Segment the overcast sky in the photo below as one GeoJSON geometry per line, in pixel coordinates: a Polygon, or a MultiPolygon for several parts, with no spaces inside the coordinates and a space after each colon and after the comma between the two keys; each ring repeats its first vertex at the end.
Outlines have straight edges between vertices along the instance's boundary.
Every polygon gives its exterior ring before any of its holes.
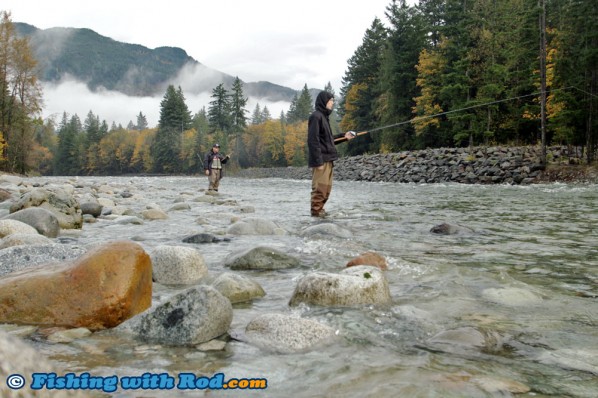
{"type": "MultiPolygon", "coordinates": [[[[13,22],[25,22],[42,29],[57,27],[89,28],[104,36],[123,42],[142,45],[152,49],[161,46],[180,47],[200,63],[248,82],[266,81],[299,90],[306,84],[310,88],[323,88],[329,81],[338,94],[348,61],[362,41],[365,32],[376,16],[386,24],[385,11],[391,0],[371,0],[351,2],[336,0],[300,0],[296,1],[266,0],[210,0],[206,1],[122,0],[85,1],[65,0],[40,1],[26,0],[2,0],[0,10],[11,11],[13,22]]],[[[274,109],[271,113],[277,117],[280,110],[274,109]]],[[[48,93],[46,103],[56,93],[48,93]]]]}

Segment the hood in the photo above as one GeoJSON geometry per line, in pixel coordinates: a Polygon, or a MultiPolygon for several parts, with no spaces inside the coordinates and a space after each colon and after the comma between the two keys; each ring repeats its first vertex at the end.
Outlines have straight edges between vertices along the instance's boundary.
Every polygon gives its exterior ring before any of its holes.
{"type": "Polygon", "coordinates": [[[333,98],[332,94],[326,91],[321,91],[318,95],[315,102],[315,109],[325,114],[326,115],[328,115],[332,112],[326,108],[326,105],[331,98],[333,98]]]}

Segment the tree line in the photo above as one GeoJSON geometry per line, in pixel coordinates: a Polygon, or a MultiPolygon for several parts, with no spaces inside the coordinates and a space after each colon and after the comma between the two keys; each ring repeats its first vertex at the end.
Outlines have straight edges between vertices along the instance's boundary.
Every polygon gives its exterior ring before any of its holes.
{"type": "MultiPolygon", "coordinates": [[[[70,116],[64,113],[61,121],[55,129],[47,122],[36,129],[35,139],[46,151],[36,158],[39,172],[43,174],[68,175],[109,175],[149,173],[156,174],[171,174],[175,173],[192,174],[202,172],[204,156],[214,143],[219,143],[223,152],[233,154],[231,167],[243,167],[302,166],[306,164],[307,119],[313,111],[312,101],[307,85],[293,101],[288,112],[282,112],[279,119],[272,118],[267,107],[262,108],[257,104],[250,119],[247,115],[246,104],[241,80],[236,78],[230,91],[221,84],[213,89],[208,109],[204,108],[192,115],[187,106],[182,88],[169,85],[160,104],[160,115],[158,127],[148,129],[146,119],[141,111],[137,117],[137,124],[130,122],[127,128],[113,125],[109,128],[107,123],[90,111],[82,123],[77,114],[70,116]]],[[[329,83],[327,89],[332,90],[329,83]]]]}
{"type": "MultiPolygon", "coordinates": [[[[339,147],[345,156],[445,146],[537,144],[542,137],[542,113],[546,120],[545,131],[547,143],[583,146],[588,163],[594,160],[598,144],[597,98],[598,34],[595,28],[598,12],[590,0],[421,0],[413,7],[402,0],[392,0],[385,10],[389,26],[376,17],[365,33],[362,42],[349,60],[340,91],[338,111],[330,117],[334,132],[379,130],[339,147]]],[[[58,125],[40,118],[41,92],[35,73],[36,62],[31,55],[27,40],[15,37],[8,12],[3,12],[0,27],[0,82],[3,94],[0,100],[0,169],[12,171],[62,175],[144,173],[201,173],[203,155],[218,141],[224,153],[233,153],[232,167],[302,166],[306,164],[307,119],[313,110],[313,100],[306,85],[292,100],[288,110],[274,119],[268,109],[258,104],[250,115],[240,79],[236,78],[229,90],[222,83],[213,89],[209,105],[192,114],[187,107],[182,87],[168,86],[160,105],[160,118],[157,127],[149,128],[142,112],[124,128],[113,123],[111,127],[91,111],[83,122],[75,115],[64,114],[58,125]]],[[[335,93],[329,82],[324,89],[335,93]]]]}
{"type": "Polygon", "coordinates": [[[410,6],[403,0],[391,1],[386,10],[389,27],[376,18],[365,33],[362,43],[349,60],[342,88],[341,125],[344,130],[366,130],[376,126],[399,125],[370,135],[349,148],[349,153],[383,152],[430,147],[503,144],[536,144],[541,138],[541,92],[545,93],[546,143],[574,145],[585,147],[588,162],[594,159],[598,144],[597,94],[598,60],[598,9],[592,0],[420,0],[417,5],[410,6]],[[545,73],[545,90],[542,85],[541,72],[545,73]]]}

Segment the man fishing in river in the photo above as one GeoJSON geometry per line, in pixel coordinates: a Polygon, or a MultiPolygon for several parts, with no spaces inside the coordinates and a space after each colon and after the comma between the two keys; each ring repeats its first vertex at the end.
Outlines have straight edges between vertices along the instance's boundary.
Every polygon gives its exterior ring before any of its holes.
{"type": "Polygon", "coordinates": [[[309,155],[308,160],[308,165],[312,170],[311,211],[311,216],[318,217],[323,217],[327,214],[324,210],[324,206],[330,195],[332,186],[333,174],[333,162],[338,159],[338,154],[335,147],[336,144],[353,139],[355,136],[355,132],[347,132],[333,136],[329,121],[329,115],[331,114],[334,103],[334,96],[330,93],[326,91],[322,91],[318,95],[315,102],[315,110],[308,119],[308,135],[307,142],[309,155]]]}

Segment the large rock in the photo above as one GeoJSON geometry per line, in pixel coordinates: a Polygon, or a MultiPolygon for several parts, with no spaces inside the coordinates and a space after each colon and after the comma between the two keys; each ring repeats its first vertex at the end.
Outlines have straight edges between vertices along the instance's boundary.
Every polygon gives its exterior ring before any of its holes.
{"type": "Polygon", "coordinates": [[[12,234],[5,237],[0,240],[0,249],[2,249],[14,246],[27,245],[41,245],[52,244],[53,242],[52,240],[42,235],[38,234],[29,234],[15,233],[17,234],[12,234]]]}
{"type": "Polygon", "coordinates": [[[101,215],[103,207],[97,200],[95,201],[89,201],[81,202],[80,205],[81,211],[83,215],[90,215],[97,218],[101,215]]]}
{"type": "Polygon", "coordinates": [[[298,283],[289,304],[293,306],[302,303],[326,306],[352,306],[366,304],[390,304],[391,298],[388,283],[382,271],[376,267],[359,265],[345,269],[340,273],[313,272],[303,277],[298,283]]]}
{"type": "Polygon", "coordinates": [[[245,276],[240,275],[233,273],[228,272],[220,274],[212,283],[212,286],[231,301],[231,303],[237,303],[250,301],[255,298],[259,298],[265,296],[265,292],[261,286],[255,281],[245,276]]]}
{"type": "Polygon", "coordinates": [[[229,300],[211,286],[199,285],[186,290],[169,298],[166,302],[160,304],[120,325],[117,330],[133,334],[138,339],[149,342],[175,346],[184,345],[194,345],[206,342],[227,333],[232,321],[232,306],[229,300]]]}
{"type": "Polygon", "coordinates": [[[25,208],[27,209],[20,210],[8,215],[4,219],[18,220],[31,226],[36,229],[38,233],[50,238],[54,238],[58,236],[60,231],[60,227],[58,219],[52,212],[46,209],[38,207],[25,208]]]}
{"type": "Polygon", "coordinates": [[[226,259],[224,266],[234,270],[273,270],[291,268],[301,265],[298,259],[287,254],[272,248],[259,246],[239,253],[233,254],[226,259]]]}
{"type": "Polygon", "coordinates": [[[194,284],[207,275],[208,271],[205,261],[201,253],[194,248],[183,246],[173,246],[161,245],[152,250],[151,257],[153,268],[153,277],[154,281],[164,284],[194,284]]]}
{"type": "Polygon", "coordinates": [[[303,351],[311,349],[328,341],[335,337],[335,330],[328,326],[313,320],[301,318],[280,314],[263,314],[252,320],[246,327],[245,332],[245,336],[250,343],[262,348],[277,352],[288,353],[303,351]]]}
{"type": "Polygon", "coordinates": [[[0,278],[0,322],[22,324],[75,327],[85,327],[91,330],[95,330],[114,327],[130,317],[147,309],[151,304],[152,283],[151,278],[151,260],[140,245],[132,242],[117,241],[92,249],[80,258],[69,262],[49,264],[37,268],[12,273],[0,278]]]}
{"type": "Polygon", "coordinates": [[[38,231],[33,227],[23,222],[16,220],[0,220],[0,239],[10,235],[15,234],[28,234],[39,235],[38,231]]]}
{"type": "Polygon", "coordinates": [[[81,228],[83,223],[81,210],[78,202],[71,193],[68,193],[65,189],[57,187],[47,189],[43,188],[37,188],[23,194],[18,201],[11,206],[10,212],[13,213],[26,208],[35,207],[39,207],[44,208],[50,211],[57,217],[60,227],[66,229],[74,229],[81,228]]]}
{"type": "Polygon", "coordinates": [[[286,231],[270,220],[258,218],[248,218],[235,223],[228,228],[227,233],[234,235],[284,235],[286,231]]]}
{"type": "Polygon", "coordinates": [[[57,262],[63,262],[67,260],[71,260],[83,255],[87,251],[80,246],[60,244],[52,244],[50,245],[15,246],[0,250],[0,276],[13,272],[22,270],[28,268],[38,267],[48,263],[57,262]]]}
{"type": "Polygon", "coordinates": [[[169,218],[167,214],[162,210],[161,209],[151,208],[152,209],[147,209],[142,211],[141,214],[142,218],[146,220],[164,220],[169,218]]]}

